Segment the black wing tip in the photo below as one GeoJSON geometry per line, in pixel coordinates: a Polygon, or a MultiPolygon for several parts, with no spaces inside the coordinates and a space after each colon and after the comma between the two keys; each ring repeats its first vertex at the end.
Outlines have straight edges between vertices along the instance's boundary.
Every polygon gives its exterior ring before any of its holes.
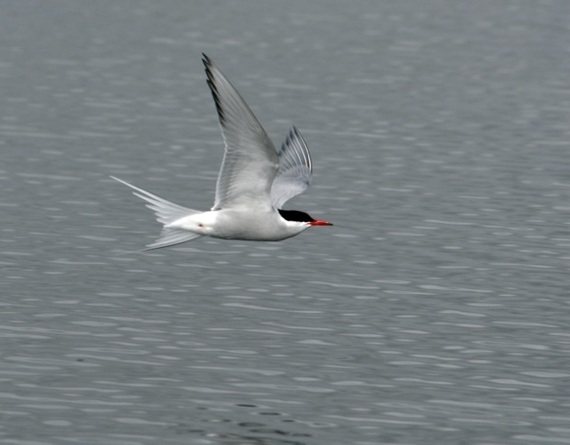
{"type": "Polygon", "coordinates": [[[202,61],[204,65],[207,78],[207,83],[212,95],[221,124],[225,121],[225,115],[222,104],[216,81],[214,74],[212,70],[215,66],[211,59],[204,53],[202,53],[202,61]]]}
{"type": "Polygon", "coordinates": [[[216,86],[213,80],[209,76],[207,83],[210,89],[215,105],[218,116],[222,125],[225,121],[225,113],[222,105],[220,96],[216,86]]]}
{"type": "Polygon", "coordinates": [[[211,59],[204,53],[202,53],[202,61],[206,67],[213,65],[213,63],[211,59]]]}
{"type": "Polygon", "coordinates": [[[205,70],[208,80],[208,84],[213,91],[216,88],[215,85],[215,79],[214,74],[212,70],[215,66],[211,59],[204,53],[202,53],[203,58],[202,59],[203,65],[204,63],[205,70]]]}
{"type": "Polygon", "coordinates": [[[215,66],[209,57],[203,53],[202,54],[203,58],[202,59],[203,65],[204,63],[205,70],[208,80],[212,82],[213,84],[214,77],[214,73],[213,75],[212,68],[215,66]]]}

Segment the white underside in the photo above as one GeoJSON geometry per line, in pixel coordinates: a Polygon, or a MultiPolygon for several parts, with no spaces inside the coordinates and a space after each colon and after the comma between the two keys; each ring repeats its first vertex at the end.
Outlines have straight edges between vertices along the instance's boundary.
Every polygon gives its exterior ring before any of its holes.
{"type": "Polygon", "coordinates": [[[288,221],[282,218],[277,211],[251,213],[253,212],[228,209],[218,210],[192,214],[181,218],[164,227],[187,231],[200,235],[228,239],[267,241],[279,241],[296,235],[308,228],[310,224],[293,221],[288,221]]]}

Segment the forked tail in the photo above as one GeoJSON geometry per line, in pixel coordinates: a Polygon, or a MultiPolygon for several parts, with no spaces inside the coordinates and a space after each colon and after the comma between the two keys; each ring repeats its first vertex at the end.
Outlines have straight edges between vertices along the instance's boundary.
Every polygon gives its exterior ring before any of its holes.
{"type": "MultiPolygon", "coordinates": [[[[133,194],[146,201],[147,201],[146,208],[147,207],[155,212],[157,221],[161,223],[165,226],[185,216],[201,212],[184,207],[171,202],[146,191],[118,178],[111,176],[111,178],[133,189],[133,194]]],[[[162,248],[179,244],[192,240],[201,236],[201,235],[185,230],[174,228],[170,228],[163,227],[160,237],[155,241],[147,246],[143,251],[147,251],[162,248]]]]}

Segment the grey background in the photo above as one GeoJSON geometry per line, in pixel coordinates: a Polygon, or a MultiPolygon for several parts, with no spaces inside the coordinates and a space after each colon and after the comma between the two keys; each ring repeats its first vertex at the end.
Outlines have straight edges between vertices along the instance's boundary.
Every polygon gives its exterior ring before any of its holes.
{"type": "Polygon", "coordinates": [[[0,7],[0,156],[0,444],[34,445],[39,444],[355,444],[570,444],[570,330],[568,326],[570,175],[570,14],[568,1],[323,1],[119,1],[55,1],[3,1],[0,7]],[[113,174],[183,205],[205,210],[211,206],[223,145],[200,59],[205,51],[233,81],[278,145],[295,123],[309,142],[315,165],[314,186],[290,205],[336,223],[332,228],[313,229],[282,243],[253,243],[200,239],[181,248],[140,255],[119,255],[153,241],[160,230],[151,213],[126,188],[108,178],[113,174]]]}

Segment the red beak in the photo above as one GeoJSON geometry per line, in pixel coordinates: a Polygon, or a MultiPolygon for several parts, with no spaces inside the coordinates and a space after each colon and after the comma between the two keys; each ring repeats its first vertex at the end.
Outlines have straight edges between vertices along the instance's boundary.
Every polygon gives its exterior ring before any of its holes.
{"type": "Polygon", "coordinates": [[[333,224],[329,222],[322,220],[315,220],[310,222],[310,226],[333,226],[333,224]]]}

